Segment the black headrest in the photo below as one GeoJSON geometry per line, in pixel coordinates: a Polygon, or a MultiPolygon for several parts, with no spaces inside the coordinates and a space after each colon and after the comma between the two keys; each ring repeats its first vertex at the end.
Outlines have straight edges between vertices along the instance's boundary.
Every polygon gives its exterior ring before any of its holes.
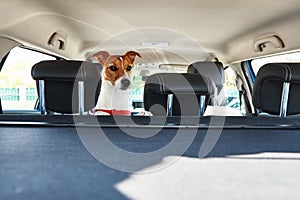
{"type": "Polygon", "coordinates": [[[210,78],[206,76],[199,74],[189,74],[169,73],[163,73],[159,74],[156,74],[149,76],[145,84],[145,88],[147,91],[146,92],[151,90],[152,92],[162,94],[189,94],[206,95],[210,95],[214,93],[214,84],[210,78]]]}
{"type": "MultiPolygon", "coordinates": [[[[94,107],[97,101],[99,94],[100,88],[101,70],[101,66],[102,65],[83,61],[79,61],[54,60],[50,61],[43,61],[36,64],[32,67],[32,76],[34,80],[44,80],[45,88],[44,86],[45,108],[48,113],[54,112],[59,113],[67,113],[67,114],[79,112],[78,106],[79,102],[78,85],[78,81],[84,81],[84,111],[87,111],[94,107]]],[[[39,99],[40,97],[40,92],[38,87],[39,99]]],[[[40,86],[38,81],[36,86],[40,86]]]]}
{"type": "Polygon", "coordinates": [[[252,96],[253,105],[258,109],[264,112],[278,115],[280,111],[283,83],[286,82],[290,83],[290,87],[288,99],[287,115],[299,114],[300,112],[300,63],[270,63],[261,67],[255,79],[253,90],[253,98],[252,96]]]}
{"type": "Polygon", "coordinates": [[[203,61],[198,61],[188,66],[187,73],[199,73],[203,75],[205,75],[209,77],[213,80],[217,87],[219,91],[223,88],[223,85],[225,81],[224,72],[224,68],[222,63],[221,62],[203,61]]]}
{"type": "Polygon", "coordinates": [[[200,96],[206,96],[204,104],[204,109],[215,91],[215,85],[211,79],[203,75],[197,74],[189,74],[167,73],[163,73],[159,74],[156,74],[149,76],[145,83],[144,92],[144,107],[146,111],[150,111],[153,115],[157,115],[162,116],[166,115],[168,94],[174,94],[174,100],[172,108],[172,116],[199,116],[199,106],[200,96]]]}
{"type": "Polygon", "coordinates": [[[57,80],[62,79],[66,80],[68,79],[73,80],[77,79],[78,81],[91,79],[89,78],[96,76],[97,76],[101,70],[101,65],[99,64],[82,61],[76,61],[56,60],[53,60],[49,61],[42,61],[34,65],[31,72],[34,80],[38,80],[53,79],[57,80]]]}

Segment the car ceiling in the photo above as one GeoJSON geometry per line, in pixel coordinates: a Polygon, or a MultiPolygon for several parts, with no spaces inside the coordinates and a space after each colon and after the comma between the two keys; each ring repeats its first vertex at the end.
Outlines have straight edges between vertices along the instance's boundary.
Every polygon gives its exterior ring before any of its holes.
{"type": "MultiPolygon", "coordinates": [[[[283,51],[292,51],[300,48],[299,29],[297,25],[300,19],[300,2],[296,0],[253,0],[249,1],[233,0],[191,0],[179,1],[169,0],[161,1],[155,0],[149,1],[133,0],[129,1],[89,0],[84,1],[74,0],[9,0],[11,1],[1,0],[0,5],[1,16],[0,21],[0,36],[12,39],[27,45],[58,54],[71,59],[85,59],[87,55],[97,50],[107,50],[117,54],[129,50],[135,49],[150,54],[160,52],[165,54],[169,62],[187,62],[210,58],[214,55],[226,62],[232,62],[271,53],[279,53],[283,51]],[[259,53],[253,52],[253,44],[255,38],[271,34],[278,35],[285,44],[285,49],[274,49],[267,52],[259,53]],[[67,46],[64,51],[47,45],[49,38],[55,31],[66,37],[67,46]],[[163,42],[168,43],[168,47],[160,47],[153,51],[141,45],[141,42],[163,42]],[[196,44],[203,48],[205,53],[197,52],[192,44],[196,44]],[[120,43],[127,43],[119,46],[112,38],[122,38],[120,43]],[[182,54],[193,55],[189,59],[184,55],[182,61],[177,57],[182,54]],[[177,54],[176,59],[172,60],[173,54],[177,54]]],[[[144,62],[162,62],[160,57],[148,55],[144,62]]]]}

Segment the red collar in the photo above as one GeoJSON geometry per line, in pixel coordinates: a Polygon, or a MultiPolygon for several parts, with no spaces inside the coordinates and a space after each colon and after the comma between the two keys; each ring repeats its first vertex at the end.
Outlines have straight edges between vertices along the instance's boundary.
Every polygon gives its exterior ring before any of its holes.
{"type": "Polygon", "coordinates": [[[105,112],[109,114],[110,115],[125,115],[129,116],[128,115],[130,116],[131,114],[130,110],[122,110],[110,109],[112,110],[104,109],[94,109],[93,112],[94,114],[99,111],[101,112],[105,112]]]}

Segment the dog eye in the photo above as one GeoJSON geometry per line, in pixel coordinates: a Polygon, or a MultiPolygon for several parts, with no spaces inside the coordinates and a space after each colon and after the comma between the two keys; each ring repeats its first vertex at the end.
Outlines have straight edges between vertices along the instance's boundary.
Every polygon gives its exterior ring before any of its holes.
{"type": "Polygon", "coordinates": [[[132,69],[132,66],[128,66],[126,70],[129,71],[132,69]]]}
{"type": "Polygon", "coordinates": [[[111,66],[108,68],[112,71],[117,71],[119,69],[115,66],[111,66]]]}

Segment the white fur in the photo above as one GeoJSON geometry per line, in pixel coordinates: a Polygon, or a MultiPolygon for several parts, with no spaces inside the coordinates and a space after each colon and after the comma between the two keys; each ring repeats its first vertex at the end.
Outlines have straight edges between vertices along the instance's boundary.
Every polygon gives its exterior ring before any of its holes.
{"type": "MultiPolygon", "coordinates": [[[[120,110],[130,110],[129,104],[128,101],[129,97],[128,90],[121,90],[120,88],[122,87],[121,80],[124,76],[119,78],[115,83],[113,86],[111,82],[104,79],[103,72],[102,74],[102,78],[101,89],[97,104],[96,105],[95,109],[105,109],[109,110],[113,109],[120,110]]],[[[128,75],[126,74],[125,73],[125,77],[129,79],[128,75]]]]}

